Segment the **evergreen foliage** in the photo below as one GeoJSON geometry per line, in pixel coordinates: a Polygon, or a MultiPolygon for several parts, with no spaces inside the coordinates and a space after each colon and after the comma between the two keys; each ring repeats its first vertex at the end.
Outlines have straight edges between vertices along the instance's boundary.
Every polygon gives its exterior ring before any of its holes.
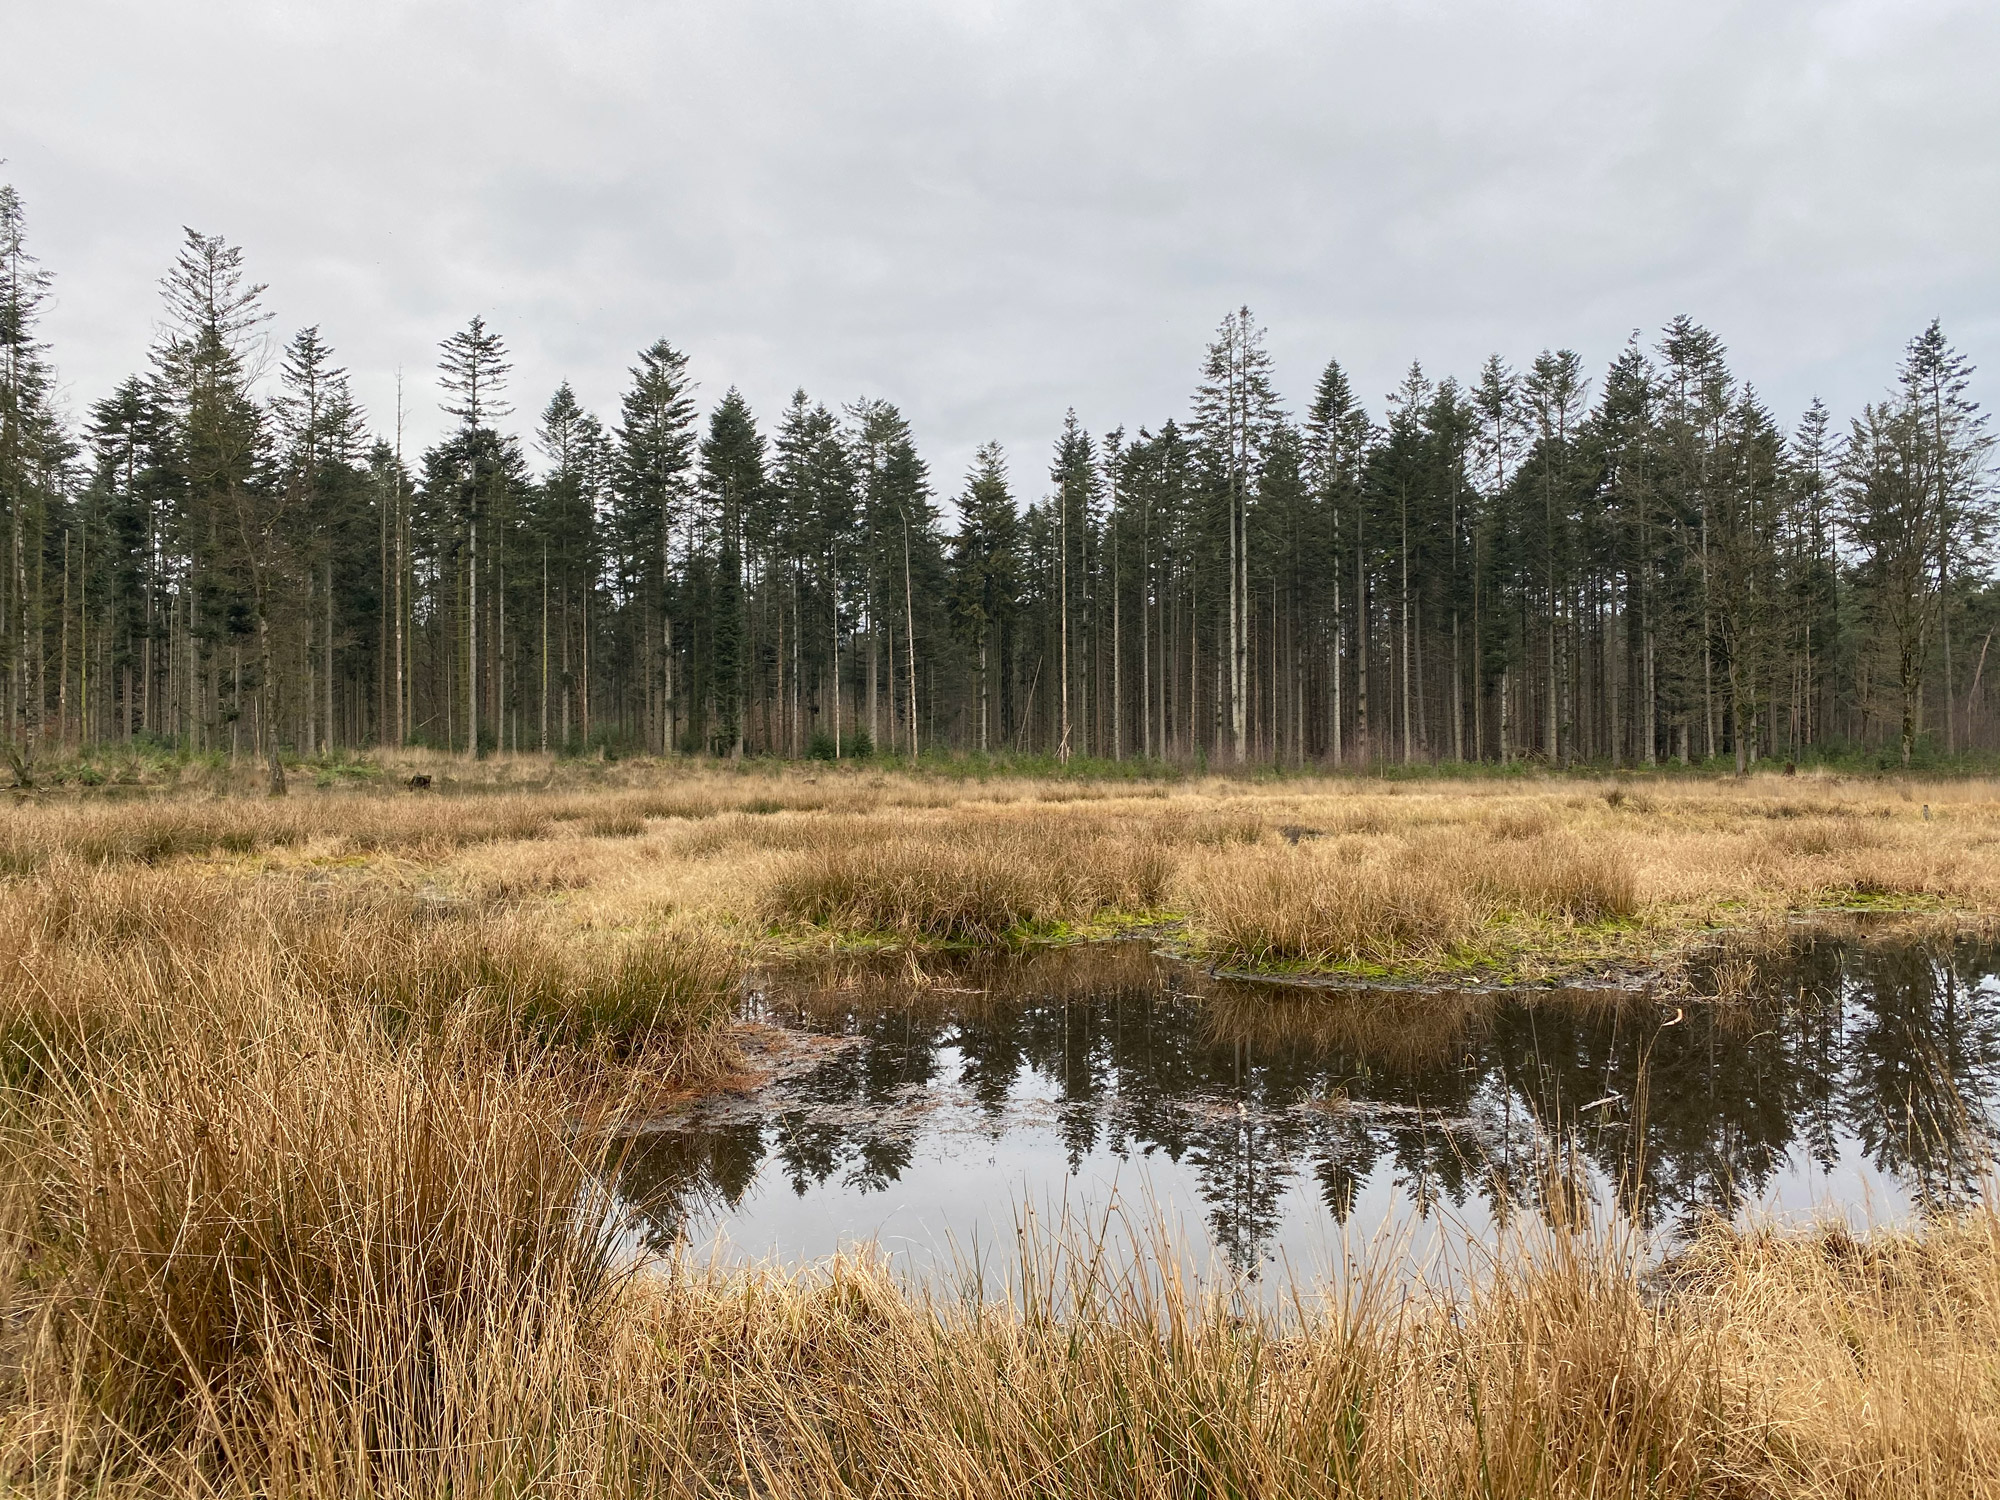
{"type": "Polygon", "coordinates": [[[846,758],[879,753],[1379,767],[1456,762],[1634,765],[1869,755],[1900,766],[2000,747],[1988,654],[2000,617],[1993,572],[1992,434],[1967,362],[1934,322],[1913,337],[1888,391],[1842,431],[1818,401],[1787,432],[1707,328],[1677,317],[1651,346],[1635,335],[1595,382],[1572,351],[1543,351],[1519,372],[1494,355],[1466,385],[1412,366],[1373,421],[1339,361],[1330,360],[1296,418],[1279,401],[1263,331],[1246,307],[1225,316],[1197,371],[1187,415],[1101,435],[1066,413],[1040,494],[1017,495],[1001,448],[981,446],[957,495],[941,505],[911,423],[884,399],[830,406],[797,391],[767,434],[734,387],[703,415],[688,356],[663,338],[641,351],[610,427],[560,385],[523,438],[508,427],[506,343],[477,316],[442,342],[436,382],[453,430],[410,460],[395,426],[379,437],[318,326],[267,349],[262,291],[226,240],[189,230],[163,284],[164,318],[150,364],[67,422],[36,322],[51,282],[29,253],[22,201],[0,186],[0,498],[8,522],[0,595],[0,717],[17,756],[48,746],[144,740],[265,759],[279,790],[285,757],[415,740],[448,747],[846,758]]]}

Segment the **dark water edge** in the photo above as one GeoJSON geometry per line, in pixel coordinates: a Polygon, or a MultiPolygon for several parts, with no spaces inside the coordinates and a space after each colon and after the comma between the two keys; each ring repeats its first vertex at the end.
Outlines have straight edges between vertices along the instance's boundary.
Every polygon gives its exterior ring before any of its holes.
{"type": "Polygon", "coordinates": [[[866,1242],[915,1266],[958,1264],[1010,1246],[1023,1214],[1086,1219],[1122,1203],[1239,1277],[1310,1274],[1391,1233],[1418,1247],[1436,1231],[1484,1242],[1523,1220],[1617,1219],[1670,1238],[1715,1215],[1841,1213],[1858,1223],[1947,1210],[1978,1198],[1990,1176],[2000,1098],[2000,943],[1846,922],[1744,950],[1719,949],[1692,967],[1686,988],[1721,1000],[1636,990],[1487,993],[1299,989],[1212,978],[1132,942],[976,959],[917,977],[888,965],[763,977],[747,1002],[769,1045],[770,1080],[751,1092],[696,1101],[625,1141],[618,1182],[645,1244],[796,1265],[866,1242]]]}

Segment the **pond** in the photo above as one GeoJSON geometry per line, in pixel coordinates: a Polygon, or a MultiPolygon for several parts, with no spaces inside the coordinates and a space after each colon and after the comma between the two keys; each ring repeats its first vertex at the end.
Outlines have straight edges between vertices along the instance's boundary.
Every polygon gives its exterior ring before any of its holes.
{"type": "Polygon", "coordinates": [[[1441,1235],[1479,1244],[1524,1218],[1614,1214],[1670,1235],[1713,1215],[1828,1213],[1876,1223],[1959,1203],[1983,1191],[2000,1105],[2000,944],[1967,938],[1914,940],[1852,928],[1810,931],[1754,957],[1715,955],[1691,977],[1731,998],[1699,1003],[1636,990],[1452,993],[1310,989],[1220,980],[1131,943],[991,958],[919,977],[889,968],[763,978],[747,1001],[769,1077],[753,1090],[697,1100],[628,1140],[619,1181],[647,1241],[731,1259],[804,1263],[865,1242],[915,1270],[965,1266],[1011,1250],[1024,1213],[1073,1223],[1136,1207],[1198,1262],[1271,1283],[1319,1277],[1386,1235],[1418,1263],[1441,1235]]]}

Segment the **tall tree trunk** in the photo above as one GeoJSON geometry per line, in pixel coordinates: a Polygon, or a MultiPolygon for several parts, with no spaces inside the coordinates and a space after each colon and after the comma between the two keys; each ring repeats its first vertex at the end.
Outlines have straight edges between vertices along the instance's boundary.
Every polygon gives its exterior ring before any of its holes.
{"type": "Polygon", "coordinates": [[[468,641],[466,686],[467,752],[468,758],[476,759],[478,755],[479,727],[478,678],[478,529],[476,518],[469,526],[468,591],[468,641]]]}

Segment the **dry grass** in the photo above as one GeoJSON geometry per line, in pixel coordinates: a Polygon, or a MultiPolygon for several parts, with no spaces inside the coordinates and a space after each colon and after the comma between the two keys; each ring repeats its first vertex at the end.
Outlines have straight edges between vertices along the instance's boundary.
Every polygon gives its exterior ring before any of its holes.
{"type": "Polygon", "coordinates": [[[676,915],[787,943],[982,943],[1065,927],[1182,921],[1190,944],[1232,962],[1391,971],[1405,978],[1469,971],[1540,980],[1584,963],[1664,963],[1705,930],[1854,905],[1981,917],[2000,909],[2000,795],[1988,781],[1923,784],[1813,776],[1594,782],[1560,778],[1399,784],[1360,780],[1194,781],[1152,786],[1017,779],[957,780],[852,767],[809,770],[570,766],[522,756],[479,764],[406,758],[393,769],[433,775],[433,791],[335,788],[281,800],[162,795],[143,800],[20,797],[0,833],[0,867],[33,873],[56,861],[322,870],[358,867],[391,881],[434,883],[478,903],[561,908],[562,919],[596,931],[658,925],[676,915]]]}
{"type": "Polygon", "coordinates": [[[0,1460],[15,1487],[133,1493],[1019,1496],[1650,1495],[1955,1496],[1999,1493],[2000,1227],[1984,1212],[1913,1235],[1709,1235],[1653,1289],[1633,1245],[1558,1234],[1530,1242],[1460,1295],[1415,1294],[1364,1274],[1333,1302],[1283,1316],[1247,1313],[1176,1280],[1170,1254],[1123,1274],[1095,1239],[1034,1238],[1013,1301],[976,1307],[917,1294],[865,1259],[794,1273],[672,1265],[631,1278],[617,1274],[578,1143],[548,1129],[536,1078],[451,1067],[348,1036],[326,1055],[250,1051],[184,1068],[185,1098],[156,1104],[152,1078],[113,1073],[61,1101],[21,1153],[43,1173],[34,1205],[10,1198],[18,1374],[0,1428],[0,1460]]]}
{"type": "Polygon", "coordinates": [[[862,836],[833,839],[794,855],[767,885],[761,910],[770,920],[848,931],[956,941],[992,942],[1018,929],[1061,923],[1083,923],[1106,911],[1147,912],[1160,905],[1175,859],[1168,845],[1148,829],[1135,836],[1075,819],[1046,815],[960,821],[878,839],[862,836]]]}
{"type": "MultiPolygon", "coordinates": [[[[27,1123],[35,1197],[22,1228],[33,1251],[28,1395],[69,1387],[86,1394],[91,1411],[149,1448],[173,1450],[195,1432],[266,1461],[276,1421],[419,1424],[434,1362],[490,1330],[511,1338],[591,1315],[604,1299],[612,1269],[610,1238],[587,1215],[592,1168],[568,1129],[564,1092],[544,1068],[502,1065],[483,1049],[449,1037],[423,1049],[399,1048],[364,1022],[315,1027],[295,1017],[232,1042],[198,1026],[171,1030],[140,1054],[86,1062],[78,1076],[59,1081],[27,1123]]],[[[310,1455],[278,1456],[278,1473],[310,1455]]]]}
{"type": "Polygon", "coordinates": [[[298,1014],[365,1019],[415,1043],[447,1036],[478,1042],[496,1055],[518,1047],[561,1047],[574,1056],[643,1065],[663,1075],[693,1078],[728,1065],[728,1048],[720,1027],[733,1007],[745,955],[715,928],[684,919],[650,930],[591,935],[536,913],[492,911],[381,885],[65,863],[0,888],[0,1073],[30,1087],[51,1072],[77,1072],[124,1053],[153,1051],[195,1019],[226,1039],[298,1014]]]}
{"type": "Polygon", "coordinates": [[[1638,907],[1634,869],[1623,853],[1562,833],[1509,834],[1490,841],[1427,832],[1394,845],[1382,840],[1371,846],[1353,838],[1286,848],[1254,847],[1197,862],[1184,879],[1184,897],[1205,946],[1234,960],[1255,963],[1301,961],[1315,965],[1390,963],[1447,956],[1471,946],[1499,920],[1522,917],[1564,924],[1593,923],[1630,916],[1638,907]]]}
{"type": "MultiPolygon", "coordinates": [[[[1138,796],[1121,787],[680,774],[593,789],[524,790],[503,765],[477,794],[313,794],[288,801],[28,804],[10,810],[0,915],[0,1477],[15,1491],[112,1495],[1598,1496],[1671,1494],[1863,1497],[2000,1494],[2000,1222],[1986,1209],[1906,1233],[1708,1233],[1661,1273],[1635,1243],[1552,1231],[1449,1295],[1373,1277],[1285,1317],[1243,1312],[1175,1281],[1171,1253],[1130,1277],[1091,1243],[1036,1237],[1012,1303],[978,1306],[916,1293],[865,1261],[800,1270],[629,1269],[598,1185],[604,1153],[650,1073],[697,1079],[728,1061],[721,1028],[748,943],[767,923],[891,934],[910,947],[1183,910],[1198,941],[1221,952],[1389,963],[1629,931],[1660,947],[1712,920],[1885,898],[1974,919],[2000,907],[2000,805],[1985,784],[1920,788],[1812,782],[1398,786],[1204,783],[1138,796]]],[[[1446,1050],[1484,1018],[1482,1000],[1396,1007],[1298,997],[1251,1014],[1238,994],[1218,1024],[1315,1029],[1371,1056],[1446,1050]]],[[[1147,983],[1128,957],[1078,951],[1074,984],[1147,983]]],[[[905,961],[907,1000],[922,1003],[923,971],[905,961]]]]}
{"type": "Polygon", "coordinates": [[[1166,1278],[1116,1278],[1093,1268],[1093,1247],[1026,1290],[1010,1310],[969,1312],[915,1301],[866,1265],[845,1264],[813,1278],[684,1276],[652,1295],[659,1343],[702,1348],[680,1399],[718,1411],[712,1424],[693,1423],[691,1460],[714,1473],[747,1464],[760,1492],[917,1495],[1972,1495],[2000,1489],[2000,1414],[1989,1382],[2000,1325],[2000,1248],[1991,1217],[1977,1217],[1918,1238],[1881,1239],[1882,1269],[1856,1274],[1842,1237],[1712,1238],[1698,1248],[1701,1273],[1668,1299],[1647,1296],[1628,1247],[1565,1237],[1546,1241],[1461,1299],[1405,1301],[1387,1282],[1364,1280],[1333,1308],[1290,1321],[1241,1315],[1166,1278]]]}
{"type": "Polygon", "coordinates": [[[2000,909],[2000,796],[1989,782],[1917,784],[1826,777],[1381,783],[1361,780],[1131,784],[939,778],[850,767],[804,770],[564,766],[527,756],[479,764],[408,759],[435,779],[432,792],[337,788],[280,800],[163,795],[144,800],[21,797],[0,832],[0,867],[35,873],[57,862],[365,874],[387,884],[435,886],[477,905],[544,911],[594,934],[687,921],[778,946],[981,944],[1064,930],[1179,922],[1190,947],[1230,962],[1432,977],[1471,974],[1541,980],[1595,964],[1667,964],[1715,925],[1748,926],[1802,910],[1885,907],[1976,919],[2000,909]]]}

